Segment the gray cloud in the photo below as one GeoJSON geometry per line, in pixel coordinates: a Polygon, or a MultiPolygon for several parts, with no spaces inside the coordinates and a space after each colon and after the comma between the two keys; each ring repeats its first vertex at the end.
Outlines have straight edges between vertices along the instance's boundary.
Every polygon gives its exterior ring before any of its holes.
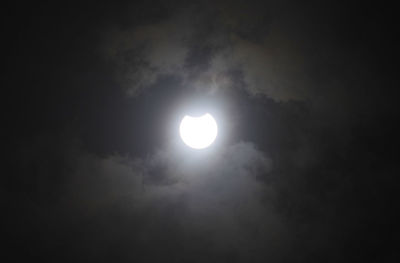
{"type": "MultiPolygon", "coordinates": [[[[192,252],[206,240],[209,247],[206,253],[197,255],[204,260],[218,260],[233,252],[239,260],[257,259],[254,252],[258,251],[265,253],[266,248],[271,259],[278,257],[278,250],[287,237],[287,230],[281,217],[274,208],[275,193],[272,187],[257,181],[257,175],[268,174],[271,169],[272,161],[261,152],[255,149],[252,143],[241,142],[216,152],[211,156],[189,156],[178,152],[174,147],[158,151],[146,159],[129,159],[116,156],[105,158],[84,154],[78,160],[78,167],[73,176],[76,181],[72,182],[68,191],[69,199],[78,201],[74,207],[80,207],[88,217],[96,217],[111,206],[126,202],[123,213],[133,213],[134,220],[141,218],[138,223],[134,223],[131,239],[136,239],[151,246],[157,246],[158,240],[165,238],[181,242],[187,238],[192,240],[189,247],[182,243],[181,260],[189,260],[193,258],[192,252]],[[168,229],[162,229],[171,223],[175,233],[170,234],[168,229]]],[[[149,255],[153,260],[160,255],[149,255]]],[[[133,226],[126,225],[127,231],[133,226]]]]}
{"type": "MultiPolygon", "coordinates": [[[[169,254],[177,261],[181,260],[186,262],[192,260],[195,254],[198,261],[214,261],[223,260],[234,255],[235,260],[261,262],[266,254],[275,263],[281,258],[280,252],[290,238],[285,221],[280,213],[275,209],[277,197],[273,185],[268,185],[258,180],[258,176],[268,176],[273,166],[271,159],[249,142],[240,142],[203,155],[188,154],[178,150],[172,145],[158,150],[145,158],[136,158],[113,155],[106,157],[100,157],[80,149],[79,144],[71,143],[57,158],[67,170],[63,182],[57,187],[53,186],[54,199],[51,205],[44,205],[41,200],[32,200],[38,209],[32,212],[32,216],[37,219],[40,225],[45,224],[47,229],[53,229],[52,242],[66,243],[73,257],[83,247],[89,250],[96,248],[96,254],[85,253],[91,260],[99,260],[107,256],[109,249],[102,251],[102,240],[107,240],[107,247],[118,246],[118,240],[122,238],[125,245],[121,250],[125,258],[141,258],[143,262],[160,259],[169,254]],[[157,247],[158,254],[144,252],[151,247],[157,247]],[[55,230],[61,222],[65,230],[55,230]],[[170,254],[166,251],[171,245],[174,250],[170,254]],[[127,251],[136,251],[131,255],[126,255],[127,251]],[[66,234],[70,228],[75,230],[66,234]]],[[[51,175],[51,165],[38,161],[47,157],[36,156],[34,162],[42,172],[41,178],[51,175]]],[[[58,152],[53,143],[45,143],[41,147],[49,152],[58,152]]],[[[119,248],[110,250],[118,254],[119,248]]]]}
{"type": "Polygon", "coordinates": [[[309,83],[305,61],[300,45],[283,30],[284,24],[277,19],[271,22],[269,14],[275,12],[273,4],[267,13],[260,12],[256,5],[251,7],[239,1],[228,8],[222,7],[217,3],[213,8],[198,6],[180,9],[172,18],[153,24],[144,25],[123,30],[115,27],[104,34],[104,43],[102,47],[105,56],[116,65],[116,75],[129,94],[136,95],[142,90],[151,87],[160,76],[171,75],[181,78],[186,88],[212,93],[219,89],[230,88],[235,77],[229,72],[240,71],[243,75],[243,88],[253,95],[262,94],[279,101],[296,100],[303,100],[310,97],[309,83]],[[243,12],[243,8],[247,9],[251,8],[250,12],[243,12]]]}

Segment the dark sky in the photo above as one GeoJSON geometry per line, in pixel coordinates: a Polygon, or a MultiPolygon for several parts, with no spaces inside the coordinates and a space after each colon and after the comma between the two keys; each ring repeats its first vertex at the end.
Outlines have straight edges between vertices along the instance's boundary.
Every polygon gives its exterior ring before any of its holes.
{"type": "Polygon", "coordinates": [[[7,5],[2,10],[3,30],[3,61],[6,68],[2,75],[3,125],[6,161],[0,183],[3,250],[2,257],[11,262],[39,260],[43,262],[303,262],[397,262],[399,258],[397,225],[394,216],[397,206],[396,160],[398,81],[395,8],[383,3],[338,3],[334,1],[217,1],[130,1],[109,4],[58,2],[7,5]],[[219,123],[219,136],[211,149],[200,151],[189,150],[178,138],[178,123],[185,114],[195,114],[207,111],[212,113],[219,123]]]}

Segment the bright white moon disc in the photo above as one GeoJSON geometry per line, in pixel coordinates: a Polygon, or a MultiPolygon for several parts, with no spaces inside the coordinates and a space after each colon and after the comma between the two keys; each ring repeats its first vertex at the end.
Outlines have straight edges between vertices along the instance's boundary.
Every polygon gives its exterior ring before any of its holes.
{"type": "Polygon", "coordinates": [[[214,118],[208,113],[204,115],[199,117],[192,117],[187,115],[183,118],[181,122],[179,132],[180,130],[180,135],[184,143],[190,147],[196,149],[202,149],[206,148],[212,144],[216,138],[218,131],[217,124],[214,118]]]}

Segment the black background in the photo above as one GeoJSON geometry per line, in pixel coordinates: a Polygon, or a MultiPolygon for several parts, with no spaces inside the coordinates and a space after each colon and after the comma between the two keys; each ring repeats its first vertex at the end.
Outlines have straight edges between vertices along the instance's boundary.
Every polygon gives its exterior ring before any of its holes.
{"type": "MultiPolygon", "coordinates": [[[[3,250],[7,262],[39,259],[44,261],[225,262],[394,262],[398,257],[395,215],[397,200],[396,166],[397,154],[397,54],[395,9],[383,3],[332,3],[324,1],[300,3],[245,2],[249,8],[231,16],[241,21],[228,30],[213,23],[219,19],[219,12],[237,3],[228,1],[206,2],[164,1],[128,2],[115,4],[55,2],[47,3],[16,3],[2,9],[4,70],[2,79],[3,123],[6,163],[3,169],[1,188],[3,250]],[[176,179],[162,162],[154,167],[151,161],[158,149],[165,149],[170,136],[169,125],[180,113],[176,114],[180,106],[191,102],[193,98],[205,101],[212,107],[218,108],[232,129],[222,145],[234,151],[230,158],[246,159],[246,152],[234,146],[241,142],[252,151],[266,157],[273,165],[266,170],[250,163],[243,166],[254,176],[254,184],[273,189],[274,199],[264,196],[256,201],[263,207],[273,207],[274,213],[286,230],[284,238],[278,234],[265,237],[257,235],[258,223],[269,220],[266,214],[258,215],[259,208],[247,214],[250,223],[237,225],[231,229],[239,240],[244,231],[252,243],[231,242],[231,235],[218,227],[224,223],[215,223],[215,231],[208,233],[182,220],[190,207],[183,196],[176,202],[150,200],[147,209],[137,208],[135,200],[126,195],[116,198],[108,198],[110,192],[130,193],[131,177],[137,177],[132,160],[143,160],[142,169],[149,171],[148,185],[173,186],[176,179]],[[290,30],[283,32],[294,44],[301,46],[302,66],[309,81],[301,96],[282,100],[266,93],[254,95],[247,90],[243,69],[233,67],[227,75],[232,81],[228,89],[223,89],[205,97],[199,91],[184,85],[181,76],[175,72],[158,75],[156,81],[137,95],[127,95],[125,83],[116,77],[116,65],[103,57],[100,48],[110,27],[116,27],[127,31],[148,25],[159,25],[193,11],[198,14],[198,27],[188,28],[193,34],[183,68],[195,77],[210,66],[210,62],[224,47],[210,45],[207,41],[216,35],[233,34],[255,45],[267,40],[275,23],[287,25],[290,30]],[[99,164],[120,155],[133,174],[114,180],[109,177],[120,171],[99,164]],[[241,19],[241,12],[258,18],[254,24],[241,19]],[[231,243],[222,249],[214,242],[231,243]],[[138,237],[143,231],[148,238],[138,237]],[[79,204],[88,202],[84,209],[79,204]]],[[[215,172],[229,170],[235,177],[234,159],[215,172]]],[[[205,229],[214,229],[213,220],[206,221],[205,229]]],[[[222,184],[231,177],[223,178],[214,184],[222,184]]],[[[242,209],[252,209],[251,201],[242,209]]],[[[289,74],[284,79],[297,79],[289,74]]]]}

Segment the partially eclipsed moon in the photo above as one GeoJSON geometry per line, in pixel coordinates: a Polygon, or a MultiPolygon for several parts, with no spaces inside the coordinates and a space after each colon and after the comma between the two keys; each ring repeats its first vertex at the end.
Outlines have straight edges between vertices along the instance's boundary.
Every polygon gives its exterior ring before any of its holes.
{"type": "Polygon", "coordinates": [[[215,140],[217,136],[218,131],[217,124],[214,118],[208,113],[204,115],[199,117],[192,117],[187,115],[183,118],[181,122],[179,132],[180,130],[180,135],[184,143],[190,147],[196,149],[203,149],[209,147],[215,140]]]}

